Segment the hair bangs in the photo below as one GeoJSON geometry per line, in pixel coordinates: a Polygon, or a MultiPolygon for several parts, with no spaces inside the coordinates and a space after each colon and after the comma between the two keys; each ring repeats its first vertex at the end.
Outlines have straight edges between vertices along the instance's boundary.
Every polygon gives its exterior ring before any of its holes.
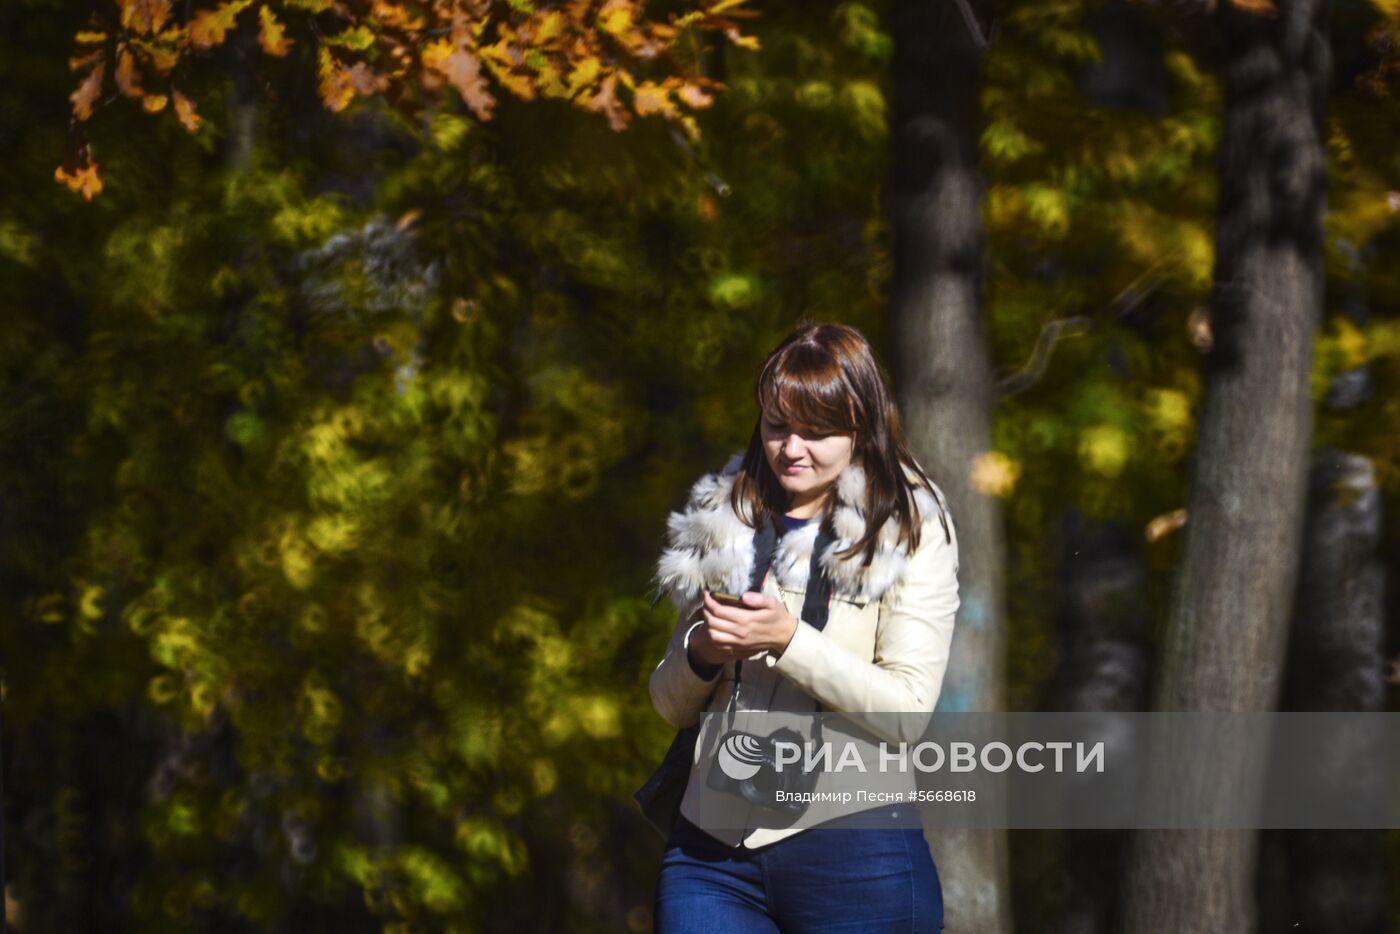
{"type": "Polygon", "coordinates": [[[851,391],[838,362],[814,347],[795,344],[769,362],[760,376],[757,388],[757,400],[761,410],[773,413],[785,422],[816,430],[837,433],[852,433],[857,428],[854,410],[851,405],[851,391]]]}

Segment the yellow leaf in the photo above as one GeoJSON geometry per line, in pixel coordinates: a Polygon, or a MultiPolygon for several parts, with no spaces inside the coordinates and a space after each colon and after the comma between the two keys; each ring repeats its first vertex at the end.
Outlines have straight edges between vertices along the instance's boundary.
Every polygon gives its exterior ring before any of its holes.
{"type": "Polygon", "coordinates": [[[169,73],[179,62],[180,54],[178,47],[167,43],[164,35],[154,42],[148,42],[140,40],[133,40],[131,45],[141,53],[145,63],[159,74],[164,75],[169,73]]]}
{"type": "Polygon", "coordinates": [[[555,9],[546,13],[541,17],[535,32],[535,42],[542,44],[562,33],[564,28],[564,15],[555,9]]]}
{"type": "Polygon", "coordinates": [[[650,81],[644,81],[636,89],[633,101],[634,108],[639,116],[645,116],[655,113],[660,113],[667,116],[673,115],[676,111],[667,91],[662,87],[650,81]]]}
{"type": "Polygon", "coordinates": [[[228,31],[236,25],[237,16],[252,3],[252,0],[229,0],[213,10],[201,11],[190,20],[188,33],[190,42],[195,48],[206,49],[219,45],[223,42],[228,31]]]}
{"type": "Polygon", "coordinates": [[[326,44],[338,46],[361,52],[374,44],[375,38],[374,33],[364,25],[347,29],[335,35],[327,37],[323,40],[326,44]]]}
{"type": "Polygon", "coordinates": [[[143,97],[142,104],[145,111],[149,113],[156,113],[160,112],[166,107],[168,100],[167,96],[163,95],[150,94],[143,97]]]}
{"type": "Polygon", "coordinates": [[[123,28],[141,35],[157,33],[170,17],[171,11],[170,0],[118,0],[121,11],[121,23],[123,28]]]}
{"type": "Polygon", "coordinates": [[[259,11],[259,42],[265,53],[275,57],[285,56],[291,47],[292,41],[285,36],[285,27],[276,17],[270,6],[262,6],[259,11]]]}
{"type": "Polygon", "coordinates": [[[596,21],[598,26],[602,31],[615,35],[621,35],[632,28],[635,17],[635,11],[631,0],[607,0],[599,11],[596,21]]]}
{"type": "Polygon", "coordinates": [[[585,86],[592,84],[601,70],[601,62],[596,56],[588,56],[578,61],[570,73],[567,83],[569,93],[573,93],[585,86]]]}
{"type": "Polygon", "coordinates": [[[345,70],[326,47],[322,47],[318,54],[318,90],[325,106],[334,113],[344,109],[353,98],[355,93],[345,70]]]}

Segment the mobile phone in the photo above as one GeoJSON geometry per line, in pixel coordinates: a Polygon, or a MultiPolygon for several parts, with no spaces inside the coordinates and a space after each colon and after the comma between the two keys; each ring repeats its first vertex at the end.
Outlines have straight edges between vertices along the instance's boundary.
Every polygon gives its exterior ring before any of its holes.
{"type": "Polygon", "coordinates": [[[710,591],[710,596],[719,603],[729,606],[748,609],[750,608],[742,599],[742,597],[722,592],[710,591]]]}

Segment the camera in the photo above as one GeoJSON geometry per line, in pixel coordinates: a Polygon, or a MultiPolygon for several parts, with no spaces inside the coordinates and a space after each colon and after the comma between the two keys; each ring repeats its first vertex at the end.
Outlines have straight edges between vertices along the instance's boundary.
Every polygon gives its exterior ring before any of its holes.
{"type": "Polygon", "coordinates": [[[806,772],[796,763],[788,763],[780,771],[776,763],[776,744],[780,742],[803,746],[803,736],[791,728],[781,728],[765,737],[739,730],[730,730],[722,736],[707,776],[707,786],[714,790],[737,795],[752,804],[795,817],[805,812],[811,799],[806,793],[814,790],[818,772],[806,772]],[[781,801],[778,796],[779,791],[787,793],[781,801]]]}

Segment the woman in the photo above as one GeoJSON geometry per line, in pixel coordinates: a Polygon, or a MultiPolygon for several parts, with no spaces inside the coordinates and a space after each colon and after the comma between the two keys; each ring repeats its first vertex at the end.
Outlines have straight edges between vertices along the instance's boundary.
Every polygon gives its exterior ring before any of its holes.
{"type": "MultiPolygon", "coordinates": [[[[888,386],[865,338],[852,327],[812,323],[795,329],[768,358],[755,385],[760,417],[746,451],[694,485],[686,508],[669,519],[669,541],[656,573],[659,595],[668,593],[681,614],[666,653],[649,680],[656,711],[680,729],[702,721],[690,775],[663,858],[654,902],[659,932],[938,931],[943,915],[940,882],[911,805],[846,805],[785,812],[738,789],[728,771],[716,772],[721,746],[732,754],[735,719],[802,713],[813,738],[813,710],[852,714],[902,712],[889,720],[821,718],[824,742],[873,737],[893,742],[915,740],[934,708],[946,667],[958,598],[956,536],[942,496],[908,452],[888,386]],[[742,594],[743,608],[720,603],[711,593],[742,594]]],[[[821,773],[814,788],[830,788],[841,776],[821,773]]],[[[892,779],[912,790],[912,775],[892,779]]]]}

